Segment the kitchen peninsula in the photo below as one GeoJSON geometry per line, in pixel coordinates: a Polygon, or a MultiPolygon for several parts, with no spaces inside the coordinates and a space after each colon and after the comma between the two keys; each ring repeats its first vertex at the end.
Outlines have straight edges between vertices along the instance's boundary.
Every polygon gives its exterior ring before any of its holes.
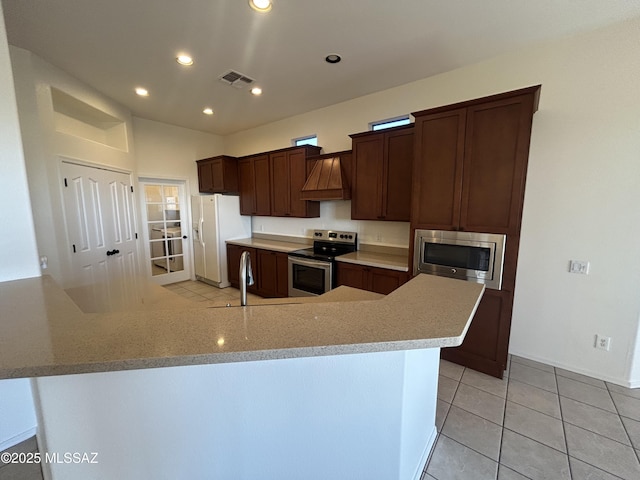
{"type": "Polygon", "coordinates": [[[182,304],[105,313],[83,313],[48,276],[0,284],[0,378],[33,377],[34,397],[39,417],[40,451],[98,452],[99,464],[48,464],[53,480],[91,478],[335,478],[419,478],[435,438],[435,407],[440,347],[460,345],[483,292],[483,285],[421,274],[385,298],[343,286],[317,299],[279,299],[280,304],[261,304],[245,307],[186,307],[182,304]]]}

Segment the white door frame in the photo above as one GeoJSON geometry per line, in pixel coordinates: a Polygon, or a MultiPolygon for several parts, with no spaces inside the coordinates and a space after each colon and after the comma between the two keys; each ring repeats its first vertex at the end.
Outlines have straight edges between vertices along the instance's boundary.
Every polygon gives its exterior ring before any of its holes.
{"type": "Polygon", "coordinates": [[[141,237],[143,245],[143,250],[142,261],[144,265],[142,269],[148,280],[159,285],[163,285],[188,280],[193,278],[193,254],[191,238],[191,216],[188,189],[189,184],[186,179],[167,178],[151,176],[138,176],[138,185],[142,227],[141,232],[141,237]],[[183,248],[183,271],[179,272],[157,275],[152,274],[150,241],[149,228],[149,222],[147,214],[145,191],[145,185],[163,185],[178,186],[181,193],[180,202],[181,206],[180,223],[182,235],[188,237],[182,241],[183,248]]]}

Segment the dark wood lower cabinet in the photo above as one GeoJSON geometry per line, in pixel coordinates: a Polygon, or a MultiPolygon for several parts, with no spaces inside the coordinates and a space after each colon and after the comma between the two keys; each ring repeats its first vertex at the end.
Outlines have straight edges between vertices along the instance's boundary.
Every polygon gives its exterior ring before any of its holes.
{"type": "Polygon", "coordinates": [[[233,287],[239,288],[239,269],[242,252],[249,251],[254,279],[254,285],[248,287],[247,291],[267,298],[288,296],[288,256],[284,253],[229,244],[227,247],[227,264],[229,281],[233,287]]]}
{"type": "Polygon", "coordinates": [[[464,341],[460,347],[450,348],[442,348],[441,353],[441,358],[499,378],[503,377],[508,355],[508,341],[510,330],[510,322],[513,296],[511,291],[486,289],[484,294],[472,321],[464,341]]]}
{"type": "Polygon", "coordinates": [[[264,297],[270,298],[275,297],[288,297],[288,258],[286,254],[279,252],[258,249],[257,252],[257,265],[254,271],[258,278],[258,294],[264,297]]]}
{"type": "MultiPolygon", "coordinates": [[[[244,247],[236,245],[227,245],[227,259],[228,277],[232,287],[239,288],[239,272],[241,256],[244,251],[248,251],[249,252],[255,279],[255,264],[257,257],[257,249],[250,247],[244,247]]],[[[248,292],[256,294],[258,293],[258,286],[256,282],[255,284],[247,287],[248,292]]]]}
{"type": "Polygon", "coordinates": [[[342,262],[337,262],[337,286],[343,285],[387,295],[409,280],[409,274],[405,272],[342,262]]]}

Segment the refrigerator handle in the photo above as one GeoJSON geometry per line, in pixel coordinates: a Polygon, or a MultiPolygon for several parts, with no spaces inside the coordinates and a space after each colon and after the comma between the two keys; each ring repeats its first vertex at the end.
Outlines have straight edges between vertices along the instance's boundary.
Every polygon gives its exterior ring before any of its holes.
{"type": "Polygon", "coordinates": [[[199,239],[201,244],[204,248],[203,234],[202,236],[203,229],[203,225],[204,221],[202,217],[199,220],[199,234],[200,232],[199,239]]]}

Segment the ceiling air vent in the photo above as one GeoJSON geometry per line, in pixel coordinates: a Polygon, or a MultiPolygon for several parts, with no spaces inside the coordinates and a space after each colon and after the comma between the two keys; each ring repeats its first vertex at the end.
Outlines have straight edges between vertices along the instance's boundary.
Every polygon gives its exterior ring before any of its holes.
{"type": "Polygon", "coordinates": [[[219,79],[222,82],[232,86],[236,88],[243,88],[246,86],[253,84],[255,80],[231,69],[220,76],[219,79]]]}

